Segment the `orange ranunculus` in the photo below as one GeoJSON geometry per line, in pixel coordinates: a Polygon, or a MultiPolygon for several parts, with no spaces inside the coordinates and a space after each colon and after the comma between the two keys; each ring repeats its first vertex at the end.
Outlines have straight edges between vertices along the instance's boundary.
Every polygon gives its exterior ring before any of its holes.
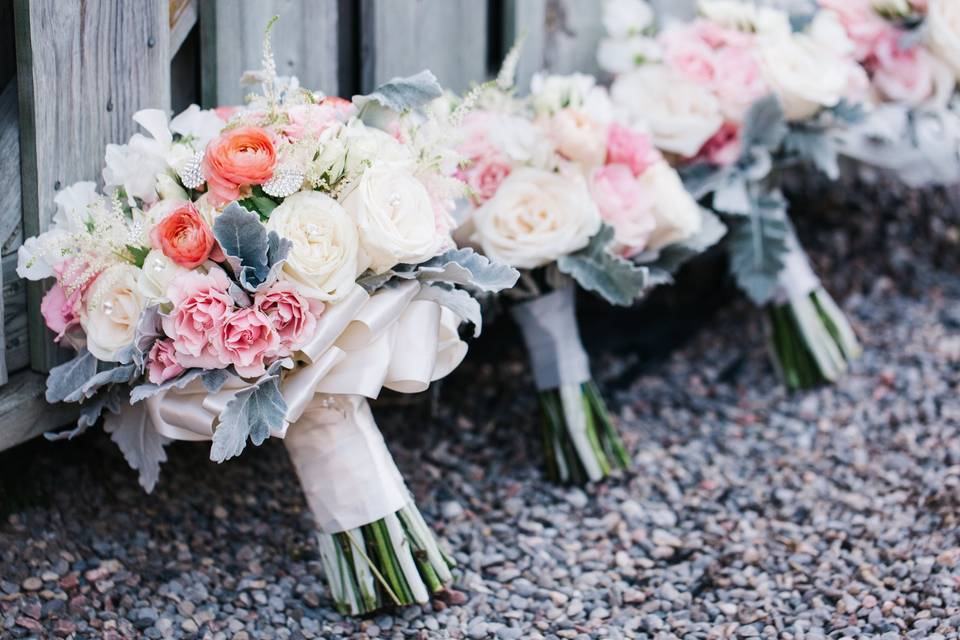
{"type": "Polygon", "coordinates": [[[197,267],[210,257],[212,252],[221,253],[209,225],[204,221],[195,205],[191,203],[184,203],[165,216],[151,231],[151,241],[163,254],[182,267],[190,269],[197,267]]]}
{"type": "Polygon", "coordinates": [[[203,165],[204,174],[215,206],[220,206],[238,198],[241,186],[262,184],[272,177],[277,159],[276,149],[270,136],[263,128],[247,126],[226,131],[210,142],[206,148],[203,165]]]}

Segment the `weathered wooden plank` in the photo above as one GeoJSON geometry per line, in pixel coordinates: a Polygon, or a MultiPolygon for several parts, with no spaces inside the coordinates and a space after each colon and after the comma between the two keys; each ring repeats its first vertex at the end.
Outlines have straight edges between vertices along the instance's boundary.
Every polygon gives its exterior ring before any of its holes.
{"type": "Polygon", "coordinates": [[[69,423],[77,417],[77,405],[59,403],[51,406],[44,400],[45,384],[45,375],[29,371],[23,371],[11,376],[0,395],[0,451],[6,449],[36,436],[43,432],[69,423]]]}
{"type": "Polygon", "coordinates": [[[601,20],[601,4],[597,2],[585,2],[578,0],[507,0],[504,9],[504,53],[508,50],[518,36],[522,34],[526,36],[523,53],[517,72],[517,85],[523,92],[528,89],[531,77],[538,71],[545,70],[557,73],[579,72],[593,74],[599,72],[596,57],[597,46],[604,33],[601,20]]]}
{"type": "MultiPolygon", "coordinates": [[[[46,230],[55,210],[53,200],[57,190],[77,180],[99,178],[106,143],[125,141],[135,130],[132,113],[146,107],[169,108],[169,6],[166,0],[67,2],[52,0],[14,0],[21,137],[23,224],[24,235],[31,236],[46,230]]],[[[45,371],[57,360],[57,352],[42,322],[30,322],[31,364],[36,370],[45,371]]],[[[39,307],[44,289],[38,282],[28,285],[28,308],[31,319],[39,320],[39,307]]]]}
{"type": "Polygon", "coordinates": [[[238,84],[244,71],[261,68],[264,31],[273,15],[280,16],[272,31],[272,41],[279,75],[296,75],[303,86],[332,95],[339,91],[337,68],[338,44],[338,0],[206,0],[200,6],[203,101],[206,107],[241,104],[249,91],[238,84]]]}
{"type": "Polygon", "coordinates": [[[5,357],[8,372],[13,373],[27,367],[30,361],[26,288],[26,282],[16,275],[17,254],[13,253],[2,258],[2,279],[3,285],[2,292],[3,316],[5,339],[4,347],[5,357]]]}
{"type": "Polygon", "coordinates": [[[474,83],[485,81],[488,74],[488,3],[475,0],[410,0],[403,2],[380,0],[363,0],[361,7],[361,34],[362,52],[361,83],[364,91],[370,91],[379,84],[394,77],[411,75],[425,68],[430,68],[444,87],[459,92],[466,90],[474,83]]]}
{"type": "Polygon", "coordinates": [[[170,31],[169,42],[169,54],[172,59],[180,49],[190,32],[196,24],[199,12],[198,5],[199,0],[169,0],[169,27],[170,31]]]}
{"type": "Polygon", "coordinates": [[[20,151],[17,87],[15,80],[11,80],[0,95],[0,150],[0,182],[3,186],[0,196],[0,241],[3,256],[15,250],[22,241],[21,216],[20,151]]]}
{"type": "Polygon", "coordinates": [[[687,20],[693,18],[696,13],[697,0],[651,0],[651,4],[657,13],[658,19],[661,23],[671,20],[687,20]]]}

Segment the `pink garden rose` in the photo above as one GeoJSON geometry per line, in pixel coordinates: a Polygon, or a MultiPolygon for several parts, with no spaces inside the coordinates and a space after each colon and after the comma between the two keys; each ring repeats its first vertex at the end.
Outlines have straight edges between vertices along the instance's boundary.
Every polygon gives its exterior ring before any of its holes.
{"type": "Polygon", "coordinates": [[[715,61],[716,75],[712,88],[718,100],[722,112],[729,120],[742,121],[749,107],[758,99],[769,93],[769,89],[763,77],[761,69],[752,49],[744,47],[727,47],[717,51],[715,61]]]}
{"type": "Polygon", "coordinates": [[[664,60],[669,67],[701,86],[709,87],[714,84],[717,74],[717,70],[715,62],[715,47],[702,38],[697,22],[692,24],[672,27],[663,32],[660,41],[664,51],[664,60]]]}
{"type": "Polygon", "coordinates": [[[858,61],[864,61],[874,54],[877,44],[891,33],[896,31],[894,26],[885,20],[874,10],[872,0],[819,0],[820,6],[825,9],[832,10],[837,16],[855,47],[855,54],[858,61]]]}
{"type": "Polygon", "coordinates": [[[459,172],[459,176],[471,189],[474,202],[479,205],[493,197],[503,180],[509,175],[512,169],[512,165],[507,157],[491,149],[487,153],[470,159],[468,165],[459,172]]]}
{"type": "Polygon", "coordinates": [[[598,207],[602,219],[613,227],[618,252],[627,258],[643,251],[656,226],[656,220],[651,209],[653,202],[643,190],[630,167],[624,164],[610,164],[595,170],[590,181],[591,193],[598,207]]]}
{"type": "Polygon", "coordinates": [[[939,87],[945,84],[944,102],[948,99],[953,85],[953,79],[949,70],[944,68],[924,47],[916,46],[905,50],[899,46],[899,38],[896,32],[892,33],[878,42],[875,49],[873,61],[873,83],[881,95],[888,101],[904,103],[909,106],[916,107],[936,97],[939,87]],[[944,82],[938,81],[938,72],[942,73],[944,82]]]}
{"type": "Polygon", "coordinates": [[[224,364],[232,364],[241,377],[256,377],[265,374],[264,358],[277,354],[281,344],[280,338],[274,329],[270,319],[255,307],[246,307],[228,316],[221,326],[217,337],[221,358],[224,364]]]}
{"type": "Polygon", "coordinates": [[[297,350],[313,336],[317,325],[317,317],[323,312],[324,306],[321,302],[309,300],[301,295],[291,283],[277,281],[268,289],[257,293],[254,299],[254,307],[270,321],[280,340],[280,347],[289,352],[297,350]]]}
{"type": "Polygon", "coordinates": [[[728,166],[736,162],[740,156],[741,150],[740,129],[738,125],[727,121],[715,135],[708,140],[698,154],[695,160],[702,160],[716,166],[728,166]]]}
{"type": "Polygon", "coordinates": [[[309,136],[318,136],[328,127],[339,120],[337,106],[333,103],[325,104],[304,104],[292,106],[285,111],[290,121],[282,127],[283,134],[291,140],[296,141],[309,136]]]}
{"type": "Polygon", "coordinates": [[[606,164],[622,164],[630,168],[634,176],[639,176],[662,157],[648,136],[614,122],[609,129],[607,139],[607,149],[606,164]]]}
{"type": "Polygon", "coordinates": [[[80,325],[80,311],[82,292],[78,289],[68,296],[64,288],[60,283],[56,283],[43,297],[40,309],[47,327],[56,334],[54,339],[57,343],[72,329],[80,325]]]}
{"type": "Polygon", "coordinates": [[[230,282],[225,273],[219,269],[213,269],[207,274],[191,271],[175,279],[167,288],[167,296],[173,305],[172,313],[163,317],[162,322],[164,333],[173,339],[177,360],[184,367],[198,367],[208,369],[220,368],[224,366],[219,354],[219,336],[226,319],[232,312],[234,303],[228,292],[230,282]]]}
{"type": "Polygon", "coordinates": [[[203,171],[214,205],[218,207],[237,199],[240,194],[241,187],[262,184],[272,177],[277,161],[277,152],[270,134],[263,128],[252,126],[245,126],[225,131],[206,146],[203,162],[203,171]]]}
{"type": "Polygon", "coordinates": [[[160,384],[183,373],[184,369],[177,360],[173,341],[165,338],[154,342],[147,359],[147,371],[149,381],[154,384],[160,384]]]}

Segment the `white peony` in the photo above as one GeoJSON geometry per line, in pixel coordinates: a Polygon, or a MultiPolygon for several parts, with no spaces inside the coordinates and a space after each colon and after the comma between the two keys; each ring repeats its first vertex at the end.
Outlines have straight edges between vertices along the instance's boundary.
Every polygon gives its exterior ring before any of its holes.
{"type": "Polygon", "coordinates": [[[417,264],[434,256],[441,247],[444,239],[437,227],[437,218],[431,197],[423,183],[413,175],[408,165],[384,162],[378,162],[362,174],[355,187],[343,201],[343,206],[353,218],[360,232],[360,246],[370,260],[370,269],[381,274],[399,263],[417,264]]]}
{"type": "Polygon", "coordinates": [[[849,93],[853,78],[852,63],[837,56],[834,52],[812,36],[804,33],[798,33],[793,35],[761,38],[759,42],[758,55],[763,76],[771,90],[778,98],[787,120],[796,121],[807,119],[817,114],[822,108],[835,106],[849,93]]]}
{"type": "Polygon", "coordinates": [[[625,73],[643,64],[661,61],[663,56],[662,48],[655,39],[642,36],[623,38],[610,38],[602,40],[598,46],[597,59],[599,66],[606,71],[613,74],[620,74],[625,73]]]}
{"type": "Polygon", "coordinates": [[[301,191],[287,198],[272,212],[266,227],[292,242],[293,246],[283,266],[284,278],[295,284],[306,296],[327,301],[339,300],[350,291],[357,277],[366,268],[360,261],[358,232],[355,224],[343,207],[338,202],[326,195],[315,191],[301,191]]]}
{"type": "Polygon", "coordinates": [[[647,128],[656,146],[663,150],[686,157],[691,157],[697,154],[703,146],[721,127],[724,121],[718,101],[708,89],[670,72],[666,67],[659,65],[647,65],[617,78],[611,89],[614,102],[625,110],[633,120],[647,128]]]}
{"type": "Polygon", "coordinates": [[[601,227],[601,216],[582,176],[563,175],[532,168],[521,168],[510,174],[502,183],[494,196],[474,212],[473,219],[475,230],[472,239],[489,258],[503,262],[517,268],[534,268],[546,265],[563,256],[584,248],[601,227]]]}
{"type": "Polygon", "coordinates": [[[602,11],[602,22],[607,33],[614,38],[621,38],[640,34],[652,26],[655,18],[654,11],[646,0],[604,0],[602,11]]]}
{"type": "Polygon", "coordinates": [[[148,305],[169,302],[166,293],[169,285],[178,277],[188,272],[188,270],[176,264],[159,250],[153,249],[147,255],[137,281],[137,289],[148,305]]]}
{"type": "Polygon", "coordinates": [[[656,251],[668,245],[686,240],[699,232],[702,225],[702,216],[699,206],[684,187],[676,171],[665,162],[661,161],[651,166],[639,178],[643,191],[652,199],[653,205],[651,210],[656,220],[656,226],[649,238],[646,246],[649,251],[656,251]]]}
{"type": "Polygon", "coordinates": [[[120,360],[121,352],[133,343],[137,326],[146,305],[145,297],[140,293],[138,285],[140,270],[132,265],[124,263],[112,266],[103,271],[90,286],[84,295],[84,301],[81,308],[80,321],[87,339],[87,349],[98,359],[102,361],[115,362],[120,360]]]}
{"type": "Polygon", "coordinates": [[[937,56],[950,66],[956,76],[960,80],[960,4],[955,0],[930,0],[926,21],[928,46],[937,56]]]}

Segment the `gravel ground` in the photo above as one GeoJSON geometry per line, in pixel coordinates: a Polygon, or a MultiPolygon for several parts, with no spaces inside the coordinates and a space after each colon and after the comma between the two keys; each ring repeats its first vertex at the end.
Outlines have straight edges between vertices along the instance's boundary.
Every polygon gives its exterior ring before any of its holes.
{"type": "MultiPolygon", "coordinates": [[[[420,506],[461,564],[455,591],[423,608],[414,607],[357,621],[336,615],[324,591],[308,513],[281,444],[274,442],[220,467],[206,461],[204,446],[175,444],[154,495],[144,495],[112,443],[97,431],[69,444],[37,441],[0,456],[0,637],[157,638],[726,638],[960,638],[960,368],[960,277],[910,253],[891,266],[881,256],[855,255],[834,282],[865,344],[865,355],[838,386],[788,397],[775,382],[760,343],[762,326],[750,308],[738,302],[717,313],[701,331],[667,356],[655,357],[657,336],[645,335],[643,312],[587,316],[597,378],[606,390],[637,465],[634,473],[588,490],[556,488],[538,479],[534,398],[508,323],[498,323],[474,350],[475,357],[437,391],[420,397],[389,397],[375,404],[375,412],[420,506]],[[607,322],[618,331],[593,331],[607,322]]],[[[849,244],[833,231],[818,239],[828,254],[849,244]]]]}

